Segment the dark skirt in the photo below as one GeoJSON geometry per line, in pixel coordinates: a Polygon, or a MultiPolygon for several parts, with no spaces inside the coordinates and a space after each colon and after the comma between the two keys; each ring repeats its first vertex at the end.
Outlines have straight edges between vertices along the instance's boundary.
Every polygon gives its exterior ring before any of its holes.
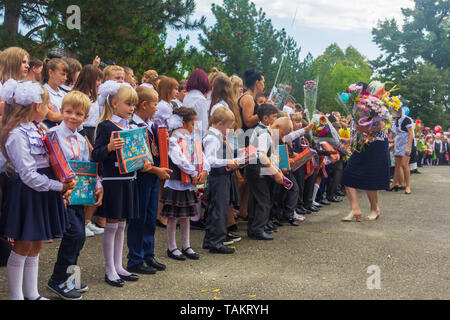
{"type": "Polygon", "coordinates": [[[186,190],[180,191],[165,187],[163,191],[160,201],[163,205],[161,216],[165,217],[180,218],[185,218],[195,216],[197,213],[196,205],[199,201],[194,191],[186,190]]]}
{"type": "Polygon", "coordinates": [[[104,195],[102,205],[98,208],[97,213],[98,216],[110,219],[134,219],[139,217],[139,198],[137,182],[136,180],[107,180],[102,182],[104,190],[104,195]]]}
{"type": "Polygon", "coordinates": [[[363,152],[354,152],[348,162],[344,170],[341,182],[342,185],[362,190],[389,190],[390,157],[388,148],[389,144],[387,138],[385,141],[375,141],[367,146],[365,148],[363,152]]]}
{"type": "MultiPolygon", "coordinates": [[[[17,241],[36,241],[49,240],[57,238],[61,238],[69,226],[67,213],[61,193],[56,191],[39,192],[34,190],[23,183],[19,176],[9,179],[7,187],[7,192],[0,221],[0,231],[5,237],[13,239],[17,241]]],[[[56,179],[51,168],[37,169],[38,173],[46,175],[49,179],[56,179]]]]}

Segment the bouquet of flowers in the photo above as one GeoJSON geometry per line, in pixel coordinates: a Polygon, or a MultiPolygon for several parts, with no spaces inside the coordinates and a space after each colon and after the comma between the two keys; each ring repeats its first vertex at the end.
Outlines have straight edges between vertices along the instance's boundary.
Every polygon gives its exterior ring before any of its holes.
{"type": "Polygon", "coordinates": [[[316,108],[317,100],[318,82],[318,78],[316,81],[310,80],[311,81],[306,81],[304,87],[304,105],[308,118],[309,122],[311,122],[313,118],[314,112],[316,108]]]}
{"type": "Polygon", "coordinates": [[[426,148],[425,138],[424,129],[423,124],[422,126],[421,120],[416,120],[415,122],[414,131],[417,144],[417,150],[420,151],[424,152],[426,148]]]}
{"type": "Polygon", "coordinates": [[[346,112],[351,113],[354,123],[356,126],[356,134],[353,139],[351,147],[353,151],[361,152],[367,144],[368,144],[376,140],[372,134],[377,130],[387,130],[389,125],[381,127],[381,122],[388,122],[391,117],[390,113],[383,99],[389,99],[390,93],[394,88],[387,92],[385,91],[384,86],[381,82],[372,82],[368,87],[368,91],[364,91],[362,86],[355,84],[350,85],[347,91],[338,96],[337,100],[346,112]]]}
{"type": "Polygon", "coordinates": [[[336,130],[325,115],[315,114],[312,118],[313,127],[312,131],[312,135],[315,139],[315,140],[328,142],[335,148],[339,147],[340,142],[339,135],[336,130]]]}

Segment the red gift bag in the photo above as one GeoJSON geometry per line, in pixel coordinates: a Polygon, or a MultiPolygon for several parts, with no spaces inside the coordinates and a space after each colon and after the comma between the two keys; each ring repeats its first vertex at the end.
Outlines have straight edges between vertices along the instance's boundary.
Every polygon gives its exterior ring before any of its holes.
{"type": "Polygon", "coordinates": [[[160,168],[164,168],[168,169],[169,167],[168,153],[169,149],[169,136],[167,128],[164,126],[159,126],[158,129],[158,142],[160,161],[160,168]]]}
{"type": "Polygon", "coordinates": [[[72,169],[67,160],[63,152],[59,141],[56,132],[52,131],[47,133],[46,134],[43,141],[47,148],[49,155],[50,164],[55,175],[60,182],[63,183],[71,182],[75,178],[75,174],[72,169]]]}

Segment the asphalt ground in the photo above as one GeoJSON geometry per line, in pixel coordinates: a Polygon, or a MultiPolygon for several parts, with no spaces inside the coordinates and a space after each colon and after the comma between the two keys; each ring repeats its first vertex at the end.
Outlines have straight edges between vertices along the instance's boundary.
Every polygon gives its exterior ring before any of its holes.
{"type": "MultiPolygon", "coordinates": [[[[381,216],[377,221],[342,223],[339,219],[349,213],[348,200],[324,208],[319,212],[308,215],[299,227],[283,226],[274,235],[275,241],[259,241],[249,239],[246,234],[246,222],[240,222],[238,234],[242,236],[242,240],[234,244],[236,251],[233,255],[212,254],[201,248],[204,231],[191,230],[191,246],[201,255],[200,260],[175,261],[166,256],[167,243],[166,230],[157,227],[155,252],[158,260],[167,265],[167,270],[153,275],[142,275],[139,281],[134,283],[127,282],[123,288],[113,288],[104,282],[104,263],[101,234],[87,239],[78,261],[82,271],[82,282],[89,286],[89,291],[83,294],[83,300],[275,300],[330,299],[334,300],[349,299],[450,299],[450,167],[420,167],[421,174],[412,175],[412,195],[406,195],[402,192],[379,192],[381,216]],[[379,283],[373,279],[379,274],[379,283]],[[367,271],[378,270],[374,274],[367,271]]],[[[39,283],[40,294],[51,299],[59,299],[45,287],[52,272],[57,253],[59,241],[45,244],[40,256],[39,283]]],[[[9,296],[5,266],[0,271],[0,300],[8,300],[9,296]]],[[[364,193],[360,192],[359,198],[364,217],[369,213],[369,203],[364,193]]],[[[123,261],[125,266],[127,249],[125,244],[123,261]]],[[[179,228],[177,234],[179,247],[181,244],[179,228]]]]}

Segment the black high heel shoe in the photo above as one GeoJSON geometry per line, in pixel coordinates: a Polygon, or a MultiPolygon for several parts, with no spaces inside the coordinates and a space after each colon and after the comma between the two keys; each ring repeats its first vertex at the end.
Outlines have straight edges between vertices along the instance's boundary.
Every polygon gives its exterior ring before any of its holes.
{"type": "Polygon", "coordinates": [[[395,187],[390,188],[390,191],[393,191],[398,192],[399,188],[399,186],[397,185],[393,186],[395,187]]]}

